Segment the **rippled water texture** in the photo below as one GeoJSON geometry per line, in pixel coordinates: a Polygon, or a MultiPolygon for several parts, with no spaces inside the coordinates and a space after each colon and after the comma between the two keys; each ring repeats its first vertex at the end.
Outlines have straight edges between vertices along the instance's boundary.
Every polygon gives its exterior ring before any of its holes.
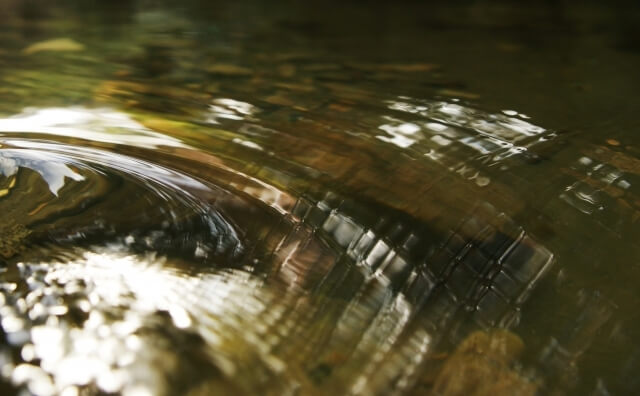
{"type": "Polygon", "coordinates": [[[638,7],[634,4],[601,5],[579,2],[545,2],[536,6],[498,2],[395,3],[325,2],[285,3],[182,1],[4,1],[0,5],[0,393],[10,395],[357,395],[591,395],[636,394],[640,389],[640,323],[638,319],[640,268],[640,184],[638,7]]]}

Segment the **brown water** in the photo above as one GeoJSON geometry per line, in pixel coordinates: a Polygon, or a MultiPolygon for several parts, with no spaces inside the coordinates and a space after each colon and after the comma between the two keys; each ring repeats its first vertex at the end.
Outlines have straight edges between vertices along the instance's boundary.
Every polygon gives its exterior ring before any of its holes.
{"type": "Polygon", "coordinates": [[[638,115],[640,79],[639,8],[630,4],[459,2],[437,4],[337,2],[214,4],[203,1],[6,1],[0,5],[0,391],[4,394],[64,395],[359,394],[435,395],[634,394],[640,389],[640,323],[637,316],[640,275],[640,119],[638,115]]]}

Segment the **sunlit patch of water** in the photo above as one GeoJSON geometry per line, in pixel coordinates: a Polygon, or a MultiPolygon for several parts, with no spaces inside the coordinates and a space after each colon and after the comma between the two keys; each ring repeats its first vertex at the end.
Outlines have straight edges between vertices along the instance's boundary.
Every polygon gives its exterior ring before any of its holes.
{"type": "MultiPolygon", "coordinates": [[[[125,246],[113,246],[109,248],[76,253],[65,262],[39,263],[19,263],[17,269],[27,284],[9,294],[12,283],[3,282],[0,287],[3,291],[2,326],[13,346],[21,350],[24,363],[16,362],[10,378],[15,384],[25,384],[37,395],[59,394],[66,389],[93,383],[104,393],[122,392],[126,396],[144,390],[150,394],[163,394],[167,392],[166,374],[176,362],[185,358],[157,346],[158,340],[145,334],[153,327],[170,325],[157,313],[167,313],[171,324],[178,329],[190,329],[205,339],[207,351],[215,358],[227,349],[233,329],[243,326],[257,319],[256,314],[263,310],[270,299],[260,280],[241,273],[225,272],[193,276],[171,267],[162,259],[151,256],[139,256],[128,253],[125,246]],[[16,304],[23,306],[16,312],[12,307],[16,304]],[[35,360],[39,363],[39,368],[29,363],[35,360]]],[[[224,361],[218,365],[228,375],[234,375],[234,362],[224,361]]],[[[274,358],[270,359],[272,365],[283,365],[274,358]]],[[[255,345],[255,349],[264,350],[266,345],[255,345]]],[[[176,349],[189,347],[173,345],[176,349]]]]}

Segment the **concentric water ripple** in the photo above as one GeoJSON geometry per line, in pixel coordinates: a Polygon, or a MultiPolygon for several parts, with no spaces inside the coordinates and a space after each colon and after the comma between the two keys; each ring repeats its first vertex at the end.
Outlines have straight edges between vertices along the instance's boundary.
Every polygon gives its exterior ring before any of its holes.
{"type": "Polygon", "coordinates": [[[364,395],[635,394],[640,387],[636,374],[640,364],[637,278],[640,253],[640,152],[635,132],[636,87],[630,80],[638,60],[609,46],[618,38],[606,32],[607,13],[566,14],[526,12],[501,5],[484,12],[481,6],[424,4],[415,15],[391,3],[370,4],[366,14],[348,2],[306,6],[267,4],[141,1],[94,2],[81,12],[64,2],[44,3],[7,0],[0,5],[4,23],[0,27],[0,335],[0,393],[23,395],[227,395],[364,395]]]}
{"type": "Polygon", "coordinates": [[[194,179],[166,168],[141,160],[100,150],[33,140],[5,139],[1,148],[2,170],[7,188],[2,200],[3,210],[11,211],[15,219],[27,220],[21,226],[30,229],[30,239],[39,242],[65,243],[89,241],[95,238],[124,238],[134,245],[144,242],[150,248],[163,250],[168,246],[196,245],[200,255],[211,249],[241,249],[237,236],[226,221],[194,194],[211,195],[211,188],[194,179]]]}
{"type": "MultiPolygon", "coordinates": [[[[203,151],[149,129],[112,110],[77,108],[34,110],[1,122],[0,164],[2,176],[0,210],[13,215],[2,227],[1,324],[7,342],[2,349],[4,379],[36,395],[89,393],[168,394],[264,393],[269,394],[407,394],[435,386],[447,395],[470,379],[447,368],[475,347],[492,351],[504,367],[487,374],[513,391],[531,395],[541,386],[567,386],[563,379],[542,380],[563,361],[574,360],[595,341],[591,334],[612,319],[615,296],[579,286],[583,299],[573,303],[587,322],[548,343],[524,332],[523,337],[539,349],[539,361],[523,360],[518,370],[509,363],[520,356],[523,341],[514,333],[476,333],[497,327],[518,329],[522,322],[547,326],[530,294],[549,287],[549,271],[560,284],[577,272],[570,263],[558,264],[555,251],[563,250],[551,237],[543,243],[533,222],[524,226],[513,220],[519,209],[509,205],[507,180],[526,187],[537,182],[511,179],[508,169],[538,162],[555,135],[512,114],[489,114],[453,102],[399,101],[389,102],[390,110],[409,114],[410,120],[386,116],[381,135],[371,137],[404,151],[415,162],[411,172],[440,176],[425,189],[399,202],[376,193],[392,191],[366,173],[353,173],[354,179],[338,191],[324,187],[331,169],[310,168],[302,157],[284,167],[259,164],[203,151]],[[445,365],[437,356],[461,342],[457,351],[445,365]],[[357,198],[347,197],[349,185],[368,184],[357,198]],[[50,111],[76,116],[51,122],[45,115],[50,111]],[[505,192],[496,199],[482,191],[505,192]],[[301,182],[304,177],[316,179],[315,186],[301,182]],[[575,347],[573,337],[588,339],[575,347]],[[422,201],[411,209],[403,205],[422,201]]],[[[590,216],[596,210],[620,210],[619,202],[590,199],[576,172],[605,160],[603,148],[577,158],[566,174],[575,184],[549,198],[549,205],[569,205],[590,216]]],[[[635,187],[634,172],[612,168],[597,178],[622,191],[635,187]]],[[[241,143],[255,137],[255,125],[228,140],[240,147],[239,156],[279,148],[241,143]]],[[[600,223],[612,235],[624,236],[633,224],[600,223]]],[[[487,362],[480,361],[462,371],[487,370],[487,362]]],[[[406,182],[425,179],[411,177],[393,182],[406,189],[406,182]]],[[[553,298],[563,298],[564,289],[558,289],[553,298]]],[[[247,108],[228,101],[236,110],[247,108]]]]}
{"type": "MultiPolygon", "coordinates": [[[[412,387],[458,304],[479,327],[518,321],[518,309],[554,256],[489,204],[471,210],[455,233],[463,242],[471,268],[493,279],[496,273],[484,270],[495,256],[500,276],[516,279],[508,298],[510,309],[484,312],[481,307],[496,297],[461,267],[451,275],[447,258],[434,258],[458,249],[451,238],[439,249],[427,248],[433,265],[425,268],[417,258],[425,254],[424,233],[403,222],[384,225],[363,207],[355,207],[335,193],[306,193],[298,196],[228,167],[211,155],[200,155],[198,176],[190,176],[166,165],[174,154],[187,158],[190,148],[182,144],[161,145],[161,135],[155,135],[160,151],[138,132],[122,135],[120,152],[137,152],[137,157],[103,149],[104,138],[65,143],[54,128],[42,124],[35,134],[5,134],[0,150],[5,191],[0,204],[12,212],[15,223],[5,226],[2,324],[9,344],[4,352],[6,378],[38,395],[90,389],[127,394],[171,394],[186,386],[201,394],[232,388],[247,392],[310,393],[332,390],[359,394],[401,392],[412,387]],[[216,375],[182,378],[194,364],[211,366],[216,375]],[[221,172],[233,175],[226,178],[212,177],[221,172]],[[483,239],[471,243],[479,230],[483,239]]],[[[65,134],[92,123],[83,117],[64,125],[65,134]]],[[[15,123],[4,129],[21,130],[15,123]]],[[[80,108],[59,111],[82,113],[80,108]]]]}

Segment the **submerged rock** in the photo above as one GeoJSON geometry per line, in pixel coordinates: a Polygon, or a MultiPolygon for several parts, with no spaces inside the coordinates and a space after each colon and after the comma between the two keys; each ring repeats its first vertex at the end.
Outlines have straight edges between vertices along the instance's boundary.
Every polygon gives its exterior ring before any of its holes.
{"type": "Polygon", "coordinates": [[[539,387],[511,366],[521,354],[524,348],[524,344],[518,336],[506,330],[493,330],[488,332],[478,331],[471,334],[459,344],[454,353],[447,359],[435,381],[431,394],[435,396],[485,396],[510,395],[533,396],[539,387]]]}

